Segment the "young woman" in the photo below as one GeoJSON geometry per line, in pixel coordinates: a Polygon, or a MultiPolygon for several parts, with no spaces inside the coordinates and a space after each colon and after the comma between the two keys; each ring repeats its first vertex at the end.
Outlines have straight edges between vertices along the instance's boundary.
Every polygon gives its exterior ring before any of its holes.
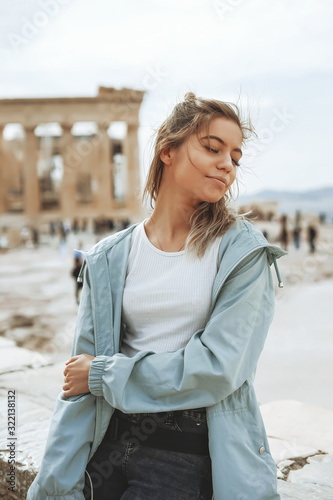
{"type": "Polygon", "coordinates": [[[151,198],[153,212],[146,220],[104,239],[85,255],[85,274],[71,359],[66,364],[63,391],[58,398],[41,469],[28,494],[28,500],[81,500],[85,499],[106,500],[186,500],[205,499],[226,500],[278,500],[276,471],[253,387],[256,366],[272,319],[274,306],[274,287],[270,266],[273,262],[279,278],[276,261],[285,251],[271,245],[255,227],[232,211],[228,204],[230,189],[236,178],[243,144],[250,129],[241,122],[237,106],[214,100],[201,99],[189,92],[161,126],[157,135],[154,153],[145,188],[145,195],[151,198]]]}

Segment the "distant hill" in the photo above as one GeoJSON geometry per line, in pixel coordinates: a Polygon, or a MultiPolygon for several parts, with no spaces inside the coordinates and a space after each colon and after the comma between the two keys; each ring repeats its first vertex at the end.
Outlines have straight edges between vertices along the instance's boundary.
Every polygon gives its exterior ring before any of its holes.
{"type": "Polygon", "coordinates": [[[270,201],[274,200],[278,202],[279,209],[279,213],[293,214],[297,210],[304,212],[316,214],[324,213],[330,221],[333,219],[333,186],[318,189],[303,191],[285,191],[265,190],[249,195],[240,196],[237,201],[237,205],[247,204],[257,200],[258,201],[270,201]]]}

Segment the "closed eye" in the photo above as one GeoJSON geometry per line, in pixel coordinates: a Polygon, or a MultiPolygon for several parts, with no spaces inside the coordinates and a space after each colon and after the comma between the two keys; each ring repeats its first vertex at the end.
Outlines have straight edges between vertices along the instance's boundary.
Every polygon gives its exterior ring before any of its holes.
{"type": "MultiPolygon", "coordinates": [[[[216,154],[220,152],[220,151],[215,149],[208,146],[205,146],[205,147],[207,150],[216,154]]],[[[238,167],[240,166],[240,163],[233,159],[232,158],[233,163],[238,167]]]]}
{"type": "Polygon", "coordinates": [[[219,153],[219,150],[216,150],[208,146],[205,146],[205,148],[209,151],[216,153],[219,153]]]}

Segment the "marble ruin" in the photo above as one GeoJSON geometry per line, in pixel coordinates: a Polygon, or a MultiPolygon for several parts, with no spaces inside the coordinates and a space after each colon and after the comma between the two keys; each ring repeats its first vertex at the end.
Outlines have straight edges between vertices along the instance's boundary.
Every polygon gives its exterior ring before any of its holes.
{"type": "Polygon", "coordinates": [[[140,172],[138,150],[138,134],[139,120],[138,116],[144,92],[125,88],[119,90],[100,86],[96,97],[0,99],[0,215],[11,214],[21,214],[26,222],[36,224],[57,219],[63,219],[103,217],[110,219],[132,219],[140,218],[142,207],[140,199],[140,172]],[[109,133],[110,125],[115,122],[123,122],[127,131],[124,139],[113,139],[109,133]],[[9,124],[19,124],[22,128],[22,137],[13,138],[9,141],[4,139],[4,129],[9,124]],[[73,134],[73,127],[80,122],[88,122],[95,128],[91,134],[73,134]],[[43,129],[48,123],[58,127],[59,133],[44,134],[43,129]]]}

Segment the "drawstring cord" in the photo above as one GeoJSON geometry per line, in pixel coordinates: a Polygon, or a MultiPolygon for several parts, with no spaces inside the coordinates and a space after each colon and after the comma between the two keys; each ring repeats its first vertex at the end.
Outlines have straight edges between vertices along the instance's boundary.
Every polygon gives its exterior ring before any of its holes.
{"type": "Polygon", "coordinates": [[[278,284],[279,288],[283,288],[284,285],[282,281],[278,266],[276,260],[276,258],[273,254],[273,262],[274,266],[277,276],[278,280],[278,284]]]}
{"type": "Polygon", "coordinates": [[[78,277],[77,276],[77,281],[78,283],[82,283],[83,281],[83,273],[86,265],[86,261],[84,260],[81,267],[78,277]]]}
{"type": "MultiPolygon", "coordinates": [[[[84,260],[83,262],[77,278],[77,283],[82,283],[83,281],[83,273],[86,265],[86,261],[84,260]]],[[[80,249],[75,249],[73,250],[82,254],[86,253],[80,249]]]]}
{"type": "Polygon", "coordinates": [[[93,486],[92,482],[91,477],[87,470],[85,470],[85,472],[87,475],[89,480],[91,493],[91,500],[93,500],[94,494],[93,490],[93,486]]]}

